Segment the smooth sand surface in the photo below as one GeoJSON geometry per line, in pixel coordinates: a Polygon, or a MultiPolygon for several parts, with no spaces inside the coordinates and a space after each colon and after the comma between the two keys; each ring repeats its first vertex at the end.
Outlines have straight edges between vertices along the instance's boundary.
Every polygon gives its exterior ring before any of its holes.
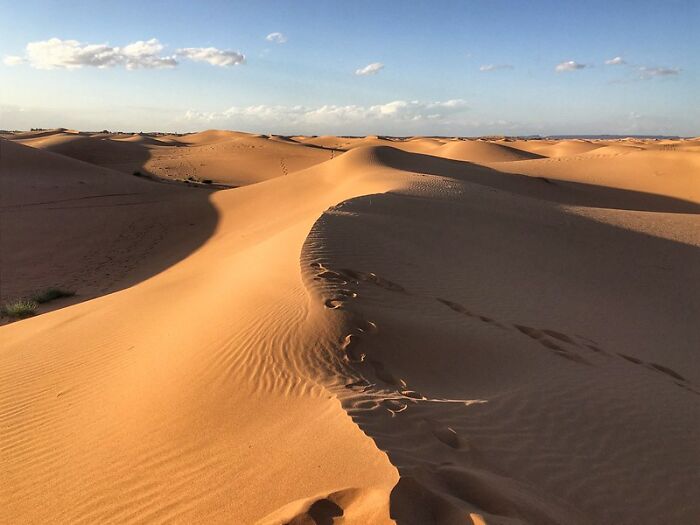
{"type": "Polygon", "coordinates": [[[42,305],[37,316],[17,321],[4,318],[0,333],[0,523],[521,524],[696,524],[700,518],[700,368],[696,357],[700,342],[700,153],[697,140],[661,141],[493,141],[434,138],[266,136],[215,130],[185,136],[95,134],[58,130],[5,136],[0,142],[0,290],[3,302],[51,287],[71,287],[77,296],[42,305]],[[239,187],[228,189],[204,183],[203,179],[239,187]]]}

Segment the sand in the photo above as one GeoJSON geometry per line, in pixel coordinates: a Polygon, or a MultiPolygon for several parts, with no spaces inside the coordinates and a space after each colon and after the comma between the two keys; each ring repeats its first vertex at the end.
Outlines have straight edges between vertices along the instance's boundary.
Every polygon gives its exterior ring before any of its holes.
{"type": "Polygon", "coordinates": [[[479,524],[698,523],[700,509],[695,487],[700,485],[700,369],[697,365],[700,306],[700,154],[696,141],[495,141],[431,138],[262,136],[214,130],[182,136],[100,134],[58,130],[0,138],[0,294],[3,302],[51,287],[72,288],[77,295],[42,305],[37,316],[21,320],[4,319],[0,331],[0,513],[1,523],[44,523],[479,524]]]}

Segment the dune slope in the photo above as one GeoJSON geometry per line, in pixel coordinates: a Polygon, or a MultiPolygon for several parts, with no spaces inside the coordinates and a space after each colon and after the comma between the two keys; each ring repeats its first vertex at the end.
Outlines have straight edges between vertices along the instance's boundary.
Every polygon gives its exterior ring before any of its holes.
{"type": "Polygon", "coordinates": [[[168,267],[195,249],[212,233],[217,219],[216,212],[209,203],[207,190],[158,183],[96,166],[64,156],[0,139],[0,237],[2,244],[0,255],[0,303],[34,295],[48,288],[59,288],[76,292],[75,297],[41,305],[40,311],[84,300],[128,286],[168,267]]]}
{"type": "Polygon", "coordinates": [[[171,179],[215,182],[233,186],[247,185],[301,170],[333,158],[336,150],[289,141],[274,140],[267,137],[237,132],[213,130],[176,137],[152,137],[145,135],[114,135],[70,133],[60,131],[17,135],[13,139],[23,144],[69,157],[102,167],[131,174],[137,171],[165,179],[171,179]]]}

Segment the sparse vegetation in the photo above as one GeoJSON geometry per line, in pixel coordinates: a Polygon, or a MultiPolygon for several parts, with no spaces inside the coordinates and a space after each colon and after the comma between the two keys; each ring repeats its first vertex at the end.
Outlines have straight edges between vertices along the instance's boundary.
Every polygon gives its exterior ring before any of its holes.
{"type": "Polygon", "coordinates": [[[75,295],[75,291],[67,290],[56,288],[49,288],[35,295],[33,299],[35,302],[40,304],[55,300],[60,298],[71,297],[75,295]]]}
{"type": "Polygon", "coordinates": [[[36,302],[28,299],[20,299],[4,304],[0,310],[1,314],[9,317],[21,319],[35,315],[38,305],[36,302]]]}

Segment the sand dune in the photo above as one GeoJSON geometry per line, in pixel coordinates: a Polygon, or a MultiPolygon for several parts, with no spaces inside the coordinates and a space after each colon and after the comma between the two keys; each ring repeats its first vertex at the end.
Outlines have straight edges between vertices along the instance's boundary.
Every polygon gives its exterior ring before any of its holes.
{"type": "Polygon", "coordinates": [[[100,166],[130,174],[138,172],[166,179],[216,182],[236,186],[251,184],[303,169],[332,158],[337,153],[332,149],[310,147],[290,141],[271,140],[266,137],[237,132],[211,130],[204,132],[180,136],[149,137],[142,135],[113,135],[106,137],[70,134],[59,132],[43,135],[27,137],[23,136],[13,139],[23,144],[57,153],[100,166]]]}
{"type": "Polygon", "coordinates": [[[128,142],[141,144],[151,146],[163,146],[168,145],[168,141],[162,141],[157,138],[138,134],[132,134],[134,135],[110,137],[114,140],[124,142],[128,142]]]}
{"type": "Polygon", "coordinates": [[[565,157],[579,155],[596,149],[605,145],[599,142],[595,143],[584,140],[565,140],[561,141],[529,140],[527,141],[516,141],[509,144],[511,147],[537,154],[546,157],[565,157]]]}
{"type": "Polygon", "coordinates": [[[505,162],[509,161],[541,158],[544,156],[504,145],[491,142],[479,141],[453,141],[445,144],[433,151],[435,155],[455,160],[459,160],[475,162],[505,162]]]}
{"type": "Polygon", "coordinates": [[[514,141],[509,143],[421,138],[259,137],[233,132],[212,131],[168,139],[181,145],[161,147],[108,139],[81,142],[54,135],[51,148],[133,146],[147,151],[146,168],[180,161],[248,186],[221,191],[144,179],[15,142],[0,140],[3,180],[2,277],[18,283],[12,295],[73,275],[80,295],[97,298],[0,327],[0,463],[0,521],[13,523],[342,523],[457,524],[695,523],[700,510],[692,489],[699,484],[700,376],[695,357],[700,340],[694,321],[700,312],[696,283],[700,275],[700,165],[693,149],[614,143],[514,141]],[[156,223],[162,235],[156,244],[137,228],[156,223]],[[80,255],[84,252],[110,255],[102,266],[80,255]],[[91,272],[93,285],[78,276],[91,272]],[[241,164],[233,176],[226,166],[241,164]]]}
{"type": "Polygon", "coordinates": [[[289,174],[330,159],[334,157],[335,151],[283,141],[271,140],[266,137],[257,137],[245,134],[239,134],[223,138],[218,135],[207,134],[203,137],[186,137],[189,147],[152,150],[150,159],[144,164],[144,170],[157,176],[167,178],[184,178],[207,179],[217,182],[238,186],[250,184],[289,174]]]}
{"type": "Polygon", "coordinates": [[[57,133],[51,135],[20,139],[17,141],[25,145],[59,154],[103,167],[128,173],[138,170],[145,160],[149,158],[149,150],[141,144],[119,140],[102,139],[80,134],[57,133]]]}

